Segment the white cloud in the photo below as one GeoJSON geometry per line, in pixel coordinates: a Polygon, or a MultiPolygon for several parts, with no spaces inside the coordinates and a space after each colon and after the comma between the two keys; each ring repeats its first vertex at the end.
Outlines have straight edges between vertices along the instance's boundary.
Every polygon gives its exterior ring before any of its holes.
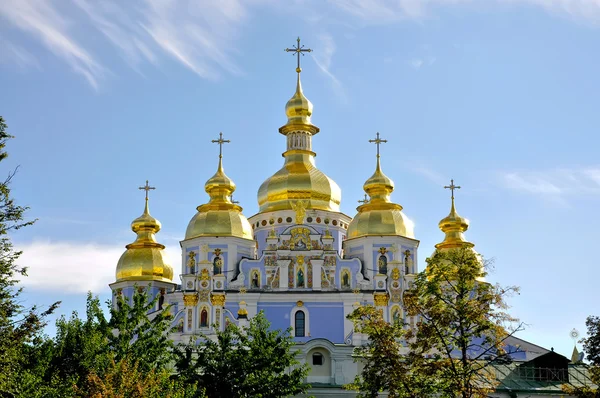
{"type": "Polygon", "coordinates": [[[550,200],[558,200],[565,203],[566,198],[576,195],[600,195],[600,167],[583,167],[581,168],[566,168],[543,171],[522,171],[504,172],[500,173],[500,182],[507,188],[516,191],[541,196],[550,200]]]}
{"type": "Polygon", "coordinates": [[[314,60],[319,69],[330,79],[333,87],[337,95],[345,101],[347,100],[346,94],[340,81],[331,71],[331,66],[333,54],[334,54],[336,49],[334,40],[332,36],[328,34],[323,34],[319,36],[319,52],[311,53],[314,60]]]}
{"type": "Polygon", "coordinates": [[[143,32],[141,26],[132,19],[118,3],[103,2],[84,0],[72,0],[76,6],[83,10],[94,26],[103,33],[110,43],[120,50],[128,63],[134,69],[139,71],[138,66],[144,61],[148,61],[155,65],[157,61],[157,56],[151,46],[148,38],[143,37],[143,32]]]}
{"type": "Polygon", "coordinates": [[[408,166],[412,171],[423,176],[432,182],[438,185],[443,185],[449,181],[449,179],[444,177],[442,174],[426,166],[422,165],[416,165],[412,164],[408,166]]]}
{"type": "MultiPolygon", "coordinates": [[[[141,73],[144,65],[159,66],[164,59],[172,59],[203,78],[217,79],[226,74],[243,74],[237,59],[244,49],[236,47],[236,43],[260,5],[270,12],[293,14],[301,7],[303,19],[310,24],[324,24],[324,7],[320,1],[297,1],[285,6],[269,0],[232,0],[210,1],[184,0],[140,0],[133,2],[114,0],[65,0],[61,1],[43,0],[5,0],[0,10],[0,30],[15,27],[26,33],[68,64],[75,72],[82,75],[96,90],[104,78],[111,74],[106,64],[111,57],[98,57],[98,41],[86,40],[95,30],[101,33],[109,45],[108,49],[119,52],[130,67],[141,73]]],[[[330,0],[334,10],[327,9],[327,22],[333,25],[347,27],[356,25],[356,21],[365,24],[393,23],[408,19],[419,20],[430,17],[439,7],[481,5],[488,7],[534,5],[556,14],[600,24],[600,0],[330,0]]],[[[325,34],[320,37],[324,49],[313,57],[319,68],[330,80],[338,93],[342,93],[342,85],[331,69],[332,57],[335,51],[333,36],[325,34]]],[[[1,47],[12,55],[2,57],[23,66],[44,66],[20,45],[13,42],[1,47]]],[[[435,58],[417,57],[408,63],[417,70],[434,62],[435,58]]]]}
{"type": "MultiPolygon", "coordinates": [[[[234,59],[236,53],[235,44],[241,26],[247,19],[247,3],[240,0],[228,0],[203,2],[192,0],[144,0],[136,3],[108,0],[104,1],[78,0],[55,2],[48,0],[8,0],[0,9],[0,15],[13,26],[27,33],[45,46],[50,51],[68,63],[74,71],[84,76],[93,88],[98,89],[101,79],[111,72],[98,61],[98,57],[92,54],[92,49],[82,47],[80,38],[87,36],[90,28],[98,30],[107,40],[111,49],[117,50],[133,69],[141,73],[141,66],[147,63],[157,66],[161,58],[172,58],[203,78],[217,79],[223,71],[232,74],[242,74],[234,59]]],[[[21,50],[12,60],[18,62],[31,61],[31,57],[26,57],[21,50]]],[[[20,47],[10,43],[13,54],[20,47]]]]}
{"type": "Polygon", "coordinates": [[[88,82],[93,88],[98,89],[98,80],[106,74],[105,69],[90,53],[80,46],[68,32],[69,22],[64,19],[50,3],[46,1],[24,0],[15,0],[0,7],[0,15],[20,29],[29,33],[35,37],[52,52],[66,61],[74,71],[84,76],[88,82]]]}
{"type": "Polygon", "coordinates": [[[20,68],[24,68],[32,66],[39,69],[39,64],[37,59],[29,52],[23,48],[0,37],[0,48],[3,50],[0,53],[0,63],[6,63],[13,62],[17,64],[20,68]]]}
{"type": "Polygon", "coordinates": [[[146,32],[162,50],[200,76],[206,78],[217,78],[221,69],[233,74],[241,73],[232,57],[234,39],[237,37],[238,27],[246,18],[247,10],[240,0],[235,0],[200,2],[191,0],[154,2],[146,0],[147,7],[142,11],[144,17],[141,24],[146,32]]]}
{"type": "Polygon", "coordinates": [[[340,9],[365,23],[372,24],[384,24],[396,22],[407,19],[422,19],[431,15],[434,7],[445,6],[468,5],[476,4],[489,6],[508,5],[535,5],[553,13],[579,18],[596,23],[600,23],[600,0],[331,0],[329,1],[340,9]]]}
{"type": "MultiPolygon", "coordinates": [[[[35,291],[44,291],[73,293],[97,292],[107,291],[109,283],[114,282],[116,265],[121,255],[125,250],[125,245],[104,245],[93,243],[63,242],[52,241],[35,241],[31,242],[14,244],[17,250],[22,250],[23,254],[18,261],[18,265],[28,267],[28,276],[21,279],[22,284],[35,291]]],[[[178,282],[179,267],[181,255],[178,247],[175,245],[166,249],[168,256],[174,268],[174,282],[178,282]]]]}
{"type": "Polygon", "coordinates": [[[414,68],[416,70],[418,70],[423,66],[424,62],[422,59],[418,58],[414,58],[409,61],[410,66],[414,68]]]}

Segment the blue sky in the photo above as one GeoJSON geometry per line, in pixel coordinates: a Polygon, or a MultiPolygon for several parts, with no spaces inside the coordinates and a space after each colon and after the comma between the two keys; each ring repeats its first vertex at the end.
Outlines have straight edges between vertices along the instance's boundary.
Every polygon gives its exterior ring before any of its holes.
{"type": "Polygon", "coordinates": [[[285,123],[284,105],[294,92],[296,60],[282,49],[293,46],[298,35],[314,52],[302,58],[304,92],[314,105],[313,122],[322,129],[313,141],[318,166],[342,187],[342,212],[353,216],[364,182],[374,172],[375,148],[366,142],[379,131],[389,142],[382,147],[382,168],[397,183],[393,198],[416,224],[415,233],[420,242],[420,265],[443,236],[436,225],[449,211],[449,193],[442,188],[452,177],[462,188],[457,194],[457,210],[472,221],[467,236],[479,252],[496,262],[489,281],[521,286],[521,295],[510,299],[512,313],[530,325],[519,336],[570,356],[573,344],[568,332],[575,327],[583,333],[585,316],[599,313],[593,293],[600,277],[595,249],[599,218],[600,174],[598,126],[600,98],[600,0],[419,0],[277,1],[262,0],[180,1],[3,0],[0,9],[0,112],[17,138],[9,144],[10,159],[2,164],[3,171],[21,165],[13,186],[17,201],[30,207],[29,216],[40,221],[14,236],[19,248],[25,251],[21,263],[30,266],[30,277],[24,280],[29,303],[63,300],[60,313],[82,310],[88,289],[107,298],[118,257],[134,236],[128,225],[143,210],[143,193],[136,189],[147,180],[158,189],[151,194],[151,213],[164,224],[159,236],[178,265],[178,244],[197,206],[208,201],[202,187],[216,168],[218,148],[209,142],[221,132],[233,142],[224,148],[225,171],[239,186],[235,194],[248,217],[257,212],[256,194],[260,184],[281,166],[285,142],[276,129],[285,123]]]}

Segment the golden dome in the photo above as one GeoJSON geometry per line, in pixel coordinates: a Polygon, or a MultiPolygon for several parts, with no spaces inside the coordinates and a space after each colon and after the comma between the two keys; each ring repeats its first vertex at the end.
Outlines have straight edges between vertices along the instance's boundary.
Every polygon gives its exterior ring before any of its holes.
{"type": "Polygon", "coordinates": [[[468,230],[469,224],[468,219],[461,217],[455,209],[454,197],[452,194],[452,201],[450,214],[439,222],[439,228],[445,233],[445,237],[444,241],[435,245],[436,249],[445,249],[460,248],[464,247],[469,248],[475,247],[473,243],[466,241],[463,233],[468,230]]]}
{"type": "Polygon", "coordinates": [[[248,312],[246,308],[246,302],[244,301],[240,301],[239,305],[238,314],[238,318],[247,318],[248,314],[248,312]]]}
{"type": "Polygon", "coordinates": [[[382,172],[380,164],[380,158],[377,154],[377,163],[375,172],[365,183],[363,187],[365,191],[369,196],[370,200],[357,208],[358,214],[353,218],[348,227],[347,234],[348,239],[375,235],[402,236],[414,239],[414,225],[412,221],[403,214],[401,205],[390,202],[390,196],[394,189],[394,182],[382,172]]]}
{"type": "Polygon", "coordinates": [[[154,281],[172,282],[173,276],[173,269],[168,260],[164,251],[165,246],[156,242],[155,235],[161,228],[160,222],[151,216],[148,209],[148,198],[146,198],[144,213],[133,221],[131,225],[132,230],[137,234],[137,239],[132,243],[126,246],[127,250],[123,253],[118,262],[116,270],[116,282],[131,280],[136,281],[156,280],[154,281]]]}
{"type": "Polygon", "coordinates": [[[313,106],[311,102],[304,95],[302,89],[300,77],[300,73],[298,73],[297,80],[297,86],[296,91],[292,98],[287,103],[285,108],[288,119],[287,125],[311,125],[311,118],[313,106]]]}
{"type": "Polygon", "coordinates": [[[210,198],[209,203],[198,206],[196,215],[192,218],[188,225],[186,232],[185,239],[190,239],[203,236],[228,236],[249,239],[253,239],[252,229],[250,224],[246,218],[241,212],[242,208],[236,204],[232,203],[230,198],[236,187],[234,183],[224,172],[222,164],[222,157],[220,154],[217,172],[205,183],[205,191],[209,194],[210,198]]]}
{"type": "Polygon", "coordinates": [[[280,210],[292,210],[292,203],[298,200],[304,200],[308,203],[307,208],[339,212],[341,199],[341,190],[337,184],[315,166],[315,154],[312,150],[312,136],[318,133],[319,129],[311,123],[312,105],[303,93],[300,78],[300,73],[298,73],[297,87],[294,95],[286,105],[287,123],[279,129],[279,132],[287,137],[287,151],[282,155],[285,159],[283,167],[272,176],[263,182],[258,192],[259,213],[280,210]]]}

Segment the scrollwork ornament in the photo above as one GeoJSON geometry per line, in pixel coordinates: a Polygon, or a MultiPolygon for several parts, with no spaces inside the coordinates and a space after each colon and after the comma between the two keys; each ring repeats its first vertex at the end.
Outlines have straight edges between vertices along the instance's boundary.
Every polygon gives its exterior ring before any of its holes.
{"type": "Polygon", "coordinates": [[[187,295],[184,295],[183,297],[184,305],[187,307],[192,307],[196,305],[197,305],[199,298],[197,294],[191,294],[187,295]]]}
{"type": "Polygon", "coordinates": [[[376,306],[387,306],[389,301],[389,295],[386,293],[375,293],[374,296],[374,301],[376,306]]]}
{"type": "Polygon", "coordinates": [[[214,306],[219,306],[223,307],[225,305],[226,297],[224,294],[212,294],[211,297],[211,304],[214,306]]]}

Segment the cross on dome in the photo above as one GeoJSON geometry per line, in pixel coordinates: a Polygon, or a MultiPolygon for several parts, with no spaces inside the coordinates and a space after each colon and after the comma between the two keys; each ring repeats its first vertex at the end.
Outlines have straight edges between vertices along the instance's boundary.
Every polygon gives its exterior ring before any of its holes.
{"type": "Polygon", "coordinates": [[[389,142],[388,141],[384,139],[381,139],[380,136],[379,132],[376,133],[376,138],[374,139],[369,140],[370,143],[375,143],[377,147],[377,156],[379,159],[380,155],[380,144],[385,143],[389,142]]]}
{"type": "Polygon", "coordinates": [[[297,59],[297,64],[296,73],[300,73],[302,70],[300,66],[300,55],[304,56],[303,52],[311,52],[314,50],[306,48],[306,50],[303,45],[301,47],[300,42],[300,37],[298,37],[297,40],[297,45],[291,48],[287,48],[283,51],[296,53],[297,59]]]}
{"type": "Polygon", "coordinates": [[[369,199],[367,194],[365,192],[364,197],[364,199],[358,200],[358,203],[365,204],[369,202],[369,199]]]}
{"type": "Polygon", "coordinates": [[[150,190],[154,190],[157,188],[149,186],[149,182],[147,179],[146,182],[145,186],[137,188],[140,190],[144,190],[145,192],[145,199],[148,200],[149,195],[148,195],[150,190]]]}
{"type": "Polygon", "coordinates": [[[445,189],[450,189],[451,191],[451,197],[453,201],[454,199],[454,191],[455,189],[459,189],[462,187],[454,185],[454,181],[455,180],[451,179],[451,184],[448,186],[444,186],[445,189]]]}
{"type": "Polygon", "coordinates": [[[210,142],[219,144],[219,158],[222,158],[222,148],[224,143],[228,143],[232,142],[229,140],[225,140],[224,141],[222,132],[219,132],[220,135],[218,140],[213,140],[210,142]]]}

